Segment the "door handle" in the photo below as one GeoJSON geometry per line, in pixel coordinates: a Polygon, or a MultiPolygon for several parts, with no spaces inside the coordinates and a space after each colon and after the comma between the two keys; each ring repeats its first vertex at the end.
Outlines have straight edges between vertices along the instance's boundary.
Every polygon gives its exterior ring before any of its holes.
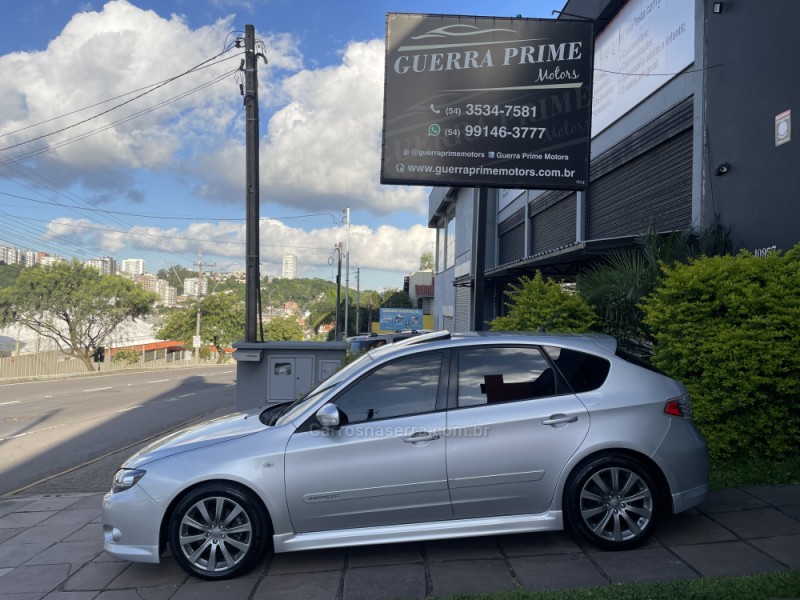
{"type": "Polygon", "coordinates": [[[427,442],[436,440],[440,438],[440,435],[426,432],[417,432],[410,436],[403,438],[404,443],[412,443],[427,442]]]}
{"type": "Polygon", "coordinates": [[[562,414],[553,414],[549,418],[542,421],[542,425],[549,425],[553,426],[558,425],[564,425],[575,422],[579,419],[577,415],[572,415],[570,416],[562,414]]]}

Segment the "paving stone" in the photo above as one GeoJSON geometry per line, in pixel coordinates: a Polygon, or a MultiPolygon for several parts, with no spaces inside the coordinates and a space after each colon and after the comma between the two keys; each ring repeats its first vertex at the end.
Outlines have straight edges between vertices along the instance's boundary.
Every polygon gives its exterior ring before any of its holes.
{"type": "Polygon", "coordinates": [[[191,579],[179,588],[171,600],[218,600],[224,598],[228,600],[243,600],[248,598],[260,580],[256,577],[241,577],[233,580],[219,581],[202,581],[191,579]]]}
{"type": "Polygon", "coordinates": [[[73,510],[63,510],[50,517],[45,524],[50,525],[77,524],[87,524],[101,517],[101,511],[98,509],[77,509],[73,510]]]}
{"type": "Polygon", "coordinates": [[[0,500],[0,517],[13,512],[20,511],[24,508],[24,506],[34,501],[36,499],[30,498],[14,499],[4,498],[0,500]]]}
{"type": "Polygon", "coordinates": [[[670,580],[693,578],[697,576],[691,568],[666,549],[662,548],[646,548],[626,551],[597,553],[591,555],[591,560],[595,561],[613,583],[621,583],[670,580]]]}
{"type": "Polygon", "coordinates": [[[0,567],[16,567],[23,564],[48,548],[49,544],[45,543],[27,544],[5,543],[0,546],[0,567]]]}
{"type": "Polygon", "coordinates": [[[404,600],[423,600],[426,595],[426,586],[425,569],[423,565],[416,565],[405,564],[401,565],[377,566],[349,569],[345,574],[343,600],[390,600],[402,598],[404,600]]]}
{"type": "Polygon", "coordinates": [[[304,600],[335,600],[338,594],[341,576],[341,572],[336,571],[297,574],[271,575],[263,578],[251,600],[296,600],[300,598],[304,600]]]}
{"type": "Polygon", "coordinates": [[[98,540],[93,542],[62,542],[51,546],[31,559],[25,564],[30,565],[67,564],[71,565],[71,573],[73,573],[85,564],[90,562],[103,551],[102,542],[98,540]]]}
{"type": "Polygon", "coordinates": [[[771,556],[793,569],[800,569],[800,535],[788,535],[756,540],[752,540],[752,544],[756,546],[771,556]]]}
{"type": "Polygon", "coordinates": [[[98,523],[91,523],[81,527],[71,535],[63,540],[69,542],[74,541],[83,541],[104,540],[102,524],[98,523]]]}
{"type": "Polygon", "coordinates": [[[26,528],[34,526],[58,513],[51,511],[45,512],[13,512],[0,517],[0,530],[7,529],[26,528]]]}
{"type": "Polygon", "coordinates": [[[101,592],[97,591],[81,591],[75,592],[55,591],[45,596],[43,600],[92,600],[101,592]]]}
{"type": "Polygon", "coordinates": [[[24,565],[16,568],[2,577],[2,593],[9,594],[46,593],[54,590],[69,576],[69,565],[44,565],[30,566],[24,565]]]}
{"type": "Polygon", "coordinates": [[[433,586],[433,594],[437,596],[447,596],[462,593],[487,593],[517,589],[517,585],[510,572],[504,560],[482,560],[439,562],[431,563],[429,567],[433,586]]]}
{"type": "Polygon", "coordinates": [[[590,560],[583,554],[515,557],[509,560],[522,586],[527,590],[552,590],[599,586],[608,584],[608,580],[601,574],[590,560]]]}
{"type": "Polygon", "coordinates": [[[344,549],[321,550],[285,553],[276,555],[268,571],[268,575],[275,575],[340,570],[344,567],[345,553],[344,549]]]}
{"type": "Polygon", "coordinates": [[[0,529],[0,544],[3,544],[6,540],[10,540],[27,530],[24,528],[18,528],[14,529],[0,529]]]}
{"type": "Polygon", "coordinates": [[[418,543],[386,544],[352,547],[348,551],[348,563],[351,568],[360,567],[386,565],[418,562],[423,560],[422,551],[422,545],[418,543]]]}
{"type": "Polygon", "coordinates": [[[78,502],[82,498],[79,496],[52,496],[48,495],[35,500],[24,507],[24,512],[53,511],[60,511],[78,502]]]}
{"type": "Polygon", "coordinates": [[[187,573],[177,565],[174,559],[162,559],[160,563],[155,564],[145,563],[133,563],[106,587],[110,589],[129,588],[140,586],[157,587],[176,587],[183,583],[188,577],[187,573]]]}
{"type": "Polygon", "coordinates": [[[682,545],[728,541],[737,539],[732,533],[705,515],[679,515],[666,520],[660,524],[654,535],[663,545],[682,545]]]}
{"type": "Polygon", "coordinates": [[[767,505],[764,501],[740,489],[726,489],[711,491],[706,499],[698,508],[705,513],[715,513],[731,511],[738,511],[751,508],[767,507],[767,505]]]}
{"type": "Polygon", "coordinates": [[[108,590],[103,592],[96,596],[96,600],[169,600],[172,595],[176,593],[176,586],[162,586],[158,587],[145,587],[133,589],[117,590],[108,590]]]}
{"type": "Polygon", "coordinates": [[[18,535],[9,541],[13,543],[44,543],[53,544],[63,540],[81,528],[81,524],[68,524],[66,525],[55,525],[51,526],[43,525],[35,526],[24,530],[18,535]]]}
{"type": "Polygon", "coordinates": [[[671,549],[685,561],[704,576],[728,576],[745,575],[762,572],[785,570],[781,564],[756,550],[744,542],[735,541],[701,545],[683,546],[676,546],[671,549]]]}
{"type": "Polygon", "coordinates": [[[13,568],[0,568],[0,577],[13,570],[13,568]]]}
{"type": "Polygon", "coordinates": [[[508,556],[525,556],[548,555],[566,553],[576,553],[581,552],[580,546],[567,534],[563,532],[541,532],[543,533],[520,534],[501,536],[496,538],[502,548],[508,556]]]}
{"type": "Polygon", "coordinates": [[[0,600],[40,600],[46,596],[42,593],[35,593],[13,594],[6,594],[0,593],[0,600]]]}
{"type": "MultiPolygon", "coordinates": [[[[69,506],[66,510],[85,509],[101,510],[102,506],[102,501],[105,494],[88,494],[79,499],[77,502],[69,506]]],[[[109,489],[110,487],[110,478],[109,480],[109,489]]]]}
{"type": "Polygon", "coordinates": [[[428,558],[432,561],[486,558],[503,558],[495,537],[473,537],[465,538],[431,541],[425,543],[425,547],[428,558]]]}
{"type": "Polygon", "coordinates": [[[795,520],[800,521],[800,505],[792,505],[790,506],[785,506],[781,508],[782,512],[795,520]]]}
{"type": "Polygon", "coordinates": [[[746,491],[771,504],[777,506],[796,505],[800,505],[800,485],[790,485],[753,486],[745,488],[746,491]]]}
{"type": "Polygon", "coordinates": [[[86,565],[66,580],[62,587],[63,590],[70,591],[97,590],[102,590],[124,571],[128,565],[121,562],[109,562],[99,563],[93,562],[86,565]]]}
{"type": "Polygon", "coordinates": [[[800,523],[786,515],[773,508],[765,508],[716,514],[713,518],[739,536],[746,539],[759,538],[774,536],[800,534],[800,523]]]}

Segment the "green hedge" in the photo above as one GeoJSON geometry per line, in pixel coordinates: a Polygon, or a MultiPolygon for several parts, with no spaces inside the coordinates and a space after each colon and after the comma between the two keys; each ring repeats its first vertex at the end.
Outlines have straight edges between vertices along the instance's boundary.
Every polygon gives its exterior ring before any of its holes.
{"type": "Polygon", "coordinates": [[[542,328],[548,331],[571,332],[584,332],[593,328],[599,319],[593,310],[581,296],[566,290],[558,283],[551,280],[545,281],[538,270],[533,279],[526,277],[521,278],[518,285],[513,285],[506,291],[508,314],[494,319],[489,324],[493,330],[516,331],[536,331],[542,328]]]}
{"type": "Polygon", "coordinates": [[[758,456],[779,459],[797,454],[800,423],[800,249],[799,245],[785,254],[771,253],[762,259],[745,252],[735,256],[707,257],[665,268],[664,277],[658,288],[641,305],[655,341],[653,363],[686,384],[693,398],[695,421],[707,440],[713,458],[758,456]]]}

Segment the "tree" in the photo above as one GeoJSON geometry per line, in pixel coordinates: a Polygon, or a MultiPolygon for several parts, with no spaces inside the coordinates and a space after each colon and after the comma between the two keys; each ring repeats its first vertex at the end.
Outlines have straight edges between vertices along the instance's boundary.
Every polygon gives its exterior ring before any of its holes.
{"type": "Polygon", "coordinates": [[[22,270],[18,265],[8,265],[0,262],[0,289],[8,287],[13,284],[13,283],[19,275],[22,270]]]}
{"type": "Polygon", "coordinates": [[[304,337],[303,327],[298,321],[296,317],[291,316],[282,318],[275,318],[264,324],[264,341],[302,341],[304,337]]]}
{"type": "Polygon", "coordinates": [[[434,259],[432,251],[425,251],[420,257],[420,264],[419,269],[422,271],[432,271],[434,267],[434,259]]]}
{"type": "Polygon", "coordinates": [[[89,371],[95,371],[94,355],[114,329],[125,320],[146,316],[159,296],[143,290],[127,279],[114,275],[102,276],[98,270],[73,260],[43,267],[39,266],[22,271],[12,285],[0,291],[0,324],[19,323],[56,342],[63,353],[80,359],[89,371]]]}
{"type": "Polygon", "coordinates": [[[157,278],[167,281],[172,286],[176,288],[178,295],[183,295],[184,291],[184,280],[187,278],[198,277],[198,272],[187,269],[179,265],[173,265],[173,266],[159,270],[157,274],[157,278]]]}
{"type": "MultiPolygon", "coordinates": [[[[219,351],[219,362],[223,359],[225,349],[230,347],[233,342],[244,338],[245,321],[244,304],[232,294],[219,293],[207,296],[201,300],[201,320],[200,335],[201,339],[207,342],[213,342],[219,351]]],[[[174,311],[167,315],[161,328],[157,334],[158,339],[170,340],[180,340],[188,345],[195,334],[196,328],[197,300],[184,307],[174,311]]]]}
{"type": "Polygon", "coordinates": [[[510,309],[507,315],[498,317],[489,323],[493,330],[520,331],[536,331],[541,329],[563,332],[584,332],[593,328],[597,320],[596,315],[590,306],[577,294],[568,291],[555,281],[545,281],[538,270],[533,279],[522,277],[519,281],[519,285],[512,285],[506,293],[508,300],[505,305],[510,309]]]}
{"type": "Polygon", "coordinates": [[[730,239],[730,228],[723,227],[717,217],[709,226],[699,232],[689,229],[659,234],[655,223],[651,225],[650,230],[638,239],[635,247],[611,252],[602,263],[589,268],[579,279],[579,292],[596,311],[603,322],[603,331],[617,338],[621,346],[626,347],[633,352],[640,353],[642,345],[649,347],[653,341],[644,319],[640,303],[655,289],[662,277],[664,267],[687,262],[695,256],[731,254],[733,248],[730,239]]]}

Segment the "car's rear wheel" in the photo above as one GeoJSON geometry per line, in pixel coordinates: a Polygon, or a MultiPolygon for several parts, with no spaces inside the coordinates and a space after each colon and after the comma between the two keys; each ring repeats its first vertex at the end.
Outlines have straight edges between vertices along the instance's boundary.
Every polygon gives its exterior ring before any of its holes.
{"type": "Polygon", "coordinates": [[[173,512],[169,527],[169,539],[172,553],[176,560],[187,572],[200,578],[217,580],[235,577],[250,570],[264,551],[269,537],[269,520],[262,506],[250,493],[241,488],[219,484],[209,484],[194,489],[180,501],[173,512]]]}
{"type": "Polygon", "coordinates": [[[567,522],[571,529],[596,546],[611,550],[624,550],[639,546],[651,535],[661,514],[661,509],[656,482],[647,468],[638,461],[626,456],[606,455],[595,459],[578,468],[570,477],[567,483],[565,502],[567,522]]]}

